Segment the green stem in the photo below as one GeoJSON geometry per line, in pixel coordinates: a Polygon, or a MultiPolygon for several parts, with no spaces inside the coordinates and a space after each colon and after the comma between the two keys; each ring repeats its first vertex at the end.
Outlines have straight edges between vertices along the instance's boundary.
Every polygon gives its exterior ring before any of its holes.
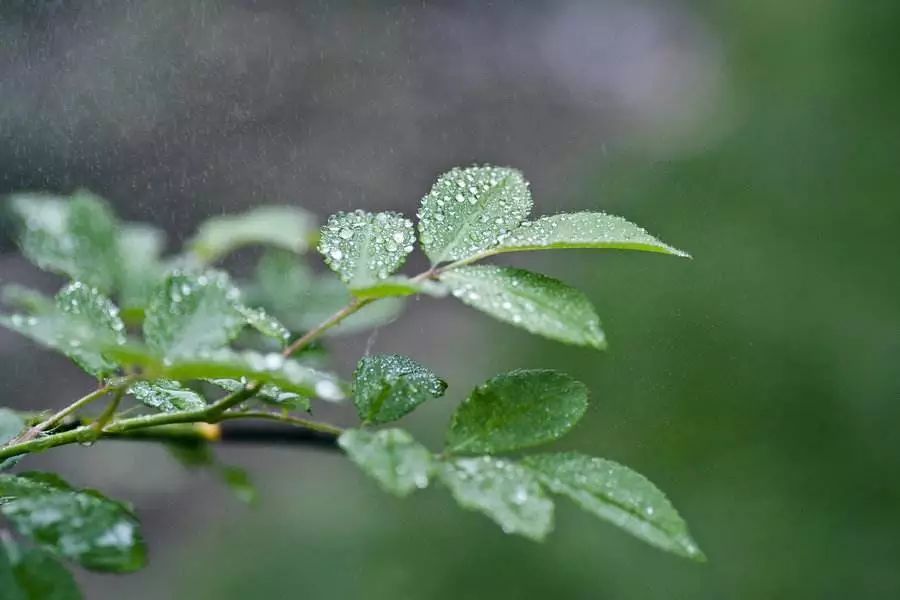
{"type": "Polygon", "coordinates": [[[27,430],[11,443],[20,443],[29,441],[35,439],[44,431],[54,426],[71,414],[77,411],[91,403],[101,398],[116,388],[114,386],[106,385],[84,396],[56,413],[50,417],[27,430]]]}

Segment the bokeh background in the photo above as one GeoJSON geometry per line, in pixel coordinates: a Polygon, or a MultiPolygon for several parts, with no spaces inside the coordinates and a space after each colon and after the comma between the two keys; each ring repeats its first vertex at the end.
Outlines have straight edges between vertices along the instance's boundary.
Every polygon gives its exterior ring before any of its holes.
{"type": "MultiPolygon", "coordinates": [[[[347,374],[364,347],[413,355],[450,381],[449,396],[421,410],[405,424],[435,447],[453,406],[471,387],[494,373],[517,367],[559,367],[589,384],[595,402],[581,426],[561,446],[621,461],[646,474],[671,496],[711,560],[700,566],[659,552],[559,502],[556,532],[542,546],[506,536],[480,515],[458,510],[444,492],[430,491],[401,501],[388,497],[336,454],[297,449],[227,448],[222,459],[251,469],[262,496],[255,509],[241,504],[211,476],[185,470],[159,448],[112,443],[47,453],[28,466],[60,469],[68,479],[134,502],[146,525],[152,564],[137,576],[115,577],[78,573],[92,599],[385,598],[661,598],[900,598],[900,189],[900,4],[890,1],[805,0],[525,2],[350,2],[250,0],[6,0],[0,4],[0,192],[89,188],[109,199],[124,218],[150,221],[172,231],[172,249],[206,216],[265,203],[292,203],[324,216],[340,208],[401,209],[410,215],[436,175],[454,165],[485,162],[519,166],[531,180],[538,213],[598,208],[628,217],[696,256],[692,262],[651,255],[581,251],[534,253],[513,260],[585,288],[596,303],[612,345],[606,354],[562,346],[496,323],[451,301],[413,300],[403,318],[389,327],[334,344],[336,367],[347,374]]],[[[59,406],[91,385],[74,366],[0,330],[1,403],[18,408],[59,406]]],[[[0,253],[1,277],[54,290],[59,281],[24,264],[6,239],[0,253]]],[[[338,423],[352,423],[350,409],[328,413],[338,423]]]]}

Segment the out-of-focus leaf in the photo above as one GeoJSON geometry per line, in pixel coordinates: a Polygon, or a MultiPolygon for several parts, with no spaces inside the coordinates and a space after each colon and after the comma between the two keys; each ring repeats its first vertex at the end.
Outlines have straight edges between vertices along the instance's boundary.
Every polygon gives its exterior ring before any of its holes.
{"type": "Polygon", "coordinates": [[[165,235],[161,230],[148,224],[138,223],[126,223],[121,226],[117,238],[119,260],[118,271],[118,296],[120,304],[125,311],[146,308],[153,293],[164,277],[166,269],[160,258],[165,242],[165,235]]]}
{"type": "Polygon", "coordinates": [[[447,449],[452,452],[471,453],[492,453],[510,451],[543,444],[560,438],[574,426],[586,411],[588,392],[584,385],[565,374],[550,370],[515,370],[492,378],[474,390],[455,412],[447,436],[447,449]]]}
{"type": "Polygon", "coordinates": [[[199,393],[184,387],[177,381],[166,379],[158,379],[151,381],[138,381],[131,385],[128,391],[145,405],[163,412],[177,412],[203,409],[207,404],[199,393]]]}
{"type": "Polygon", "coordinates": [[[76,490],[54,475],[46,473],[27,473],[20,475],[0,474],[0,495],[3,499],[0,511],[20,533],[33,539],[35,543],[57,555],[76,561],[86,568],[99,571],[124,572],[137,570],[145,564],[146,550],[135,516],[123,505],[107,498],[92,490],[76,490]]]}
{"type": "Polygon", "coordinates": [[[20,333],[41,344],[59,351],[68,356],[90,374],[100,376],[114,372],[118,365],[104,349],[110,346],[124,343],[124,325],[120,317],[118,308],[105,296],[96,289],[80,282],[72,282],[61,290],[56,296],[54,309],[49,312],[43,312],[28,316],[19,314],[11,315],[0,315],[0,324],[20,333]]]}
{"type": "Polygon", "coordinates": [[[386,278],[400,267],[413,248],[415,237],[412,222],[398,213],[391,212],[371,213],[358,210],[350,213],[341,212],[331,216],[322,228],[318,249],[325,259],[326,264],[351,288],[367,288],[386,278]]]}
{"type": "Polygon", "coordinates": [[[408,433],[399,429],[390,429],[373,432],[352,429],[344,432],[339,439],[339,444],[353,461],[367,474],[376,480],[385,491],[402,497],[411,493],[415,490],[427,487],[435,466],[431,453],[408,433]]]}
{"type": "Polygon", "coordinates": [[[2,287],[2,300],[6,305],[30,315],[36,315],[49,313],[54,311],[55,305],[53,299],[36,290],[17,284],[8,284],[2,287]]]}
{"type": "Polygon", "coordinates": [[[289,330],[278,319],[271,315],[261,308],[252,308],[242,305],[238,305],[238,310],[243,316],[246,324],[265,336],[275,339],[284,347],[290,339],[291,335],[289,330]]]}
{"type": "Polygon", "coordinates": [[[580,212],[545,216],[533,221],[527,221],[501,238],[500,244],[485,251],[485,255],[519,251],[579,248],[598,248],[645,251],[688,257],[687,253],[672,247],[655,238],[642,228],[620,217],[599,212],[580,212]]]}
{"type": "Polygon", "coordinates": [[[10,595],[3,595],[4,600],[81,600],[82,596],[72,575],[52,554],[38,548],[32,548],[23,552],[17,561],[14,567],[15,582],[17,586],[17,590],[5,588],[0,581],[0,592],[10,595]]]}
{"type": "Polygon", "coordinates": [[[227,215],[212,218],[202,223],[196,234],[189,244],[191,250],[203,263],[211,263],[240,247],[253,244],[259,244],[278,247],[297,253],[306,252],[316,232],[316,219],[312,214],[300,208],[291,206],[262,206],[241,214],[227,215]]]}
{"type": "MultiPolygon", "coordinates": [[[[265,384],[257,393],[255,397],[261,401],[287,409],[292,410],[300,409],[309,411],[310,407],[310,403],[309,399],[293,392],[285,391],[274,385],[270,384],[265,384]]],[[[210,379],[209,382],[229,392],[236,392],[246,387],[249,382],[246,378],[238,379],[210,379]]]]}
{"type": "Polygon", "coordinates": [[[14,557],[11,557],[3,540],[0,540],[0,592],[4,600],[30,600],[20,585],[15,572],[13,563],[14,557]]]}
{"type": "Polygon", "coordinates": [[[463,302],[502,321],[518,326],[532,333],[567,343],[602,349],[606,347],[605,336],[600,327],[599,318],[590,302],[582,292],[558,280],[539,274],[515,268],[486,265],[460,267],[441,274],[440,279],[450,287],[452,294],[463,302]]]}
{"type": "Polygon", "coordinates": [[[553,529],[553,502],[546,496],[534,475],[526,469],[509,461],[488,457],[456,459],[443,464],[438,471],[440,479],[450,490],[453,496],[462,507],[484,513],[501,526],[504,532],[517,534],[540,541],[553,529]]]}
{"type": "Polygon", "coordinates": [[[519,171],[509,168],[486,166],[475,166],[467,168],[455,168],[439,177],[429,193],[423,198],[419,212],[419,230],[422,247],[433,264],[467,258],[495,245],[503,234],[519,226],[528,215],[532,207],[532,200],[527,182],[519,171]]]}
{"type": "Polygon", "coordinates": [[[85,191],[78,191],[69,198],[35,194],[19,194],[11,198],[10,205],[21,221],[17,239],[24,255],[43,269],[63,274],[86,283],[107,293],[113,290],[118,270],[116,236],[116,220],[106,203],[96,196],[85,191]]]}
{"type": "Polygon", "coordinates": [[[428,399],[441,397],[447,387],[446,383],[425,367],[407,357],[395,354],[367,356],[361,359],[354,374],[354,403],[361,419],[365,422],[376,424],[391,422],[404,416],[428,399]]]}
{"type": "MultiPolygon", "coordinates": [[[[6,408],[0,408],[0,447],[2,447],[22,433],[26,428],[26,423],[16,412],[6,408]]],[[[7,470],[16,464],[21,457],[16,456],[0,461],[0,471],[7,470]]]]}
{"type": "Polygon", "coordinates": [[[401,276],[395,276],[383,280],[371,286],[352,290],[353,295],[361,299],[375,299],[420,294],[424,294],[436,297],[444,297],[448,292],[447,287],[438,282],[427,280],[416,280],[401,276]]]}
{"type": "Polygon", "coordinates": [[[241,502],[250,505],[255,504],[258,499],[258,492],[246,470],[232,466],[221,466],[219,472],[223,481],[241,502]]]}
{"type": "Polygon", "coordinates": [[[539,478],[551,491],[568,497],[586,511],[618,526],[635,536],[653,545],[676,554],[697,560],[705,560],[704,555],[690,535],[686,524],[663,493],[643,476],[626,467],[611,461],[569,452],[568,453],[533,455],[524,459],[523,465],[535,472],[539,478]]]}

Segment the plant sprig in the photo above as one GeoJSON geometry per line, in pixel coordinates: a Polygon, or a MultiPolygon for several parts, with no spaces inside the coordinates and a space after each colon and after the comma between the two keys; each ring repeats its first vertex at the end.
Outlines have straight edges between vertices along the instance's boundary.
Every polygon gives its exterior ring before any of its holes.
{"type": "MultiPolygon", "coordinates": [[[[483,513],[507,531],[540,541],[553,529],[553,493],[571,498],[579,507],[662,549],[693,559],[704,558],[679,515],[661,492],[646,479],[618,463],[574,453],[518,454],[558,439],[573,428],[588,408],[588,389],[564,373],[546,370],[520,370],[498,375],[472,391],[453,414],[443,451],[431,452],[406,431],[389,425],[445,392],[448,384],[413,359],[397,354],[363,356],[350,383],[321,368],[324,336],[375,326],[395,317],[406,295],[451,296],[496,319],[561,342],[603,350],[607,342],[593,305],[581,291],[551,277],[516,268],[472,264],[500,253],[571,248],[608,248],[688,256],[624,219],[596,212],[553,215],[527,221],[533,203],[527,182],[520,172],[506,167],[476,166],[452,170],[441,176],[422,201],[417,224],[419,243],[432,264],[416,276],[396,275],[417,242],[414,223],[399,213],[338,212],[317,232],[313,215],[295,207],[261,207],[240,215],[218,217],[203,224],[181,254],[163,257],[163,233],[146,224],[120,224],[104,201],[83,191],[66,198],[20,193],[7,202],[19,224],[17,241],[24,255],[39,266],[72,279],[53,299],[14,285],[4,289],[5,301],[18,311],[0,316],[1,324],[69,357],[100,382],[98,388],[51,414],[35,416],[0,408],[0,468],[8,469],[26,455],[64,445],[110,439],[169,443],[189,464],[215,465],[206,444],[219,440],[228,423],[263,420],[307,432],[299,439],[334,444],[387,492],[404,496],[437,482],[445,486],[462,507],[483,513]],[[259,263],[255,279],[239,285],[211,264],[248,243],[271,246],[259,263]],[[339,401],[352,396],[361,425],[345,430],[295,413],[313,410],[313,400],[339,401]],[[314,244],[337,278],[314,274],[297,258],[314,244]],[[93,417],[89,410],[103,401],[108,403],[93,417]]],[[[15,578],[28,577],[31,551],[47,564],[63,558],[96,570],[131,571],[143,565],[145,552],[134,513],[97,493],[76,490],[51,474],[0,474],[0,512],[35,549],[22,552],[9,535],[0,556],[0,576],[8,563],[15,578]],[[58,509],[52,522],[35,522],[32,512],[51,506],[58,509]],[[108,536],[125,531],[131,532],[112,548],[108,536]],[[88,554],[66,552],[74,540],[88,554]]],[[[251,497],[246,477],[229,467],[218,468],[243,497],[251,497]]],[[[69,586],[68,574],[59,566],[59,586],[69,586]]]]}

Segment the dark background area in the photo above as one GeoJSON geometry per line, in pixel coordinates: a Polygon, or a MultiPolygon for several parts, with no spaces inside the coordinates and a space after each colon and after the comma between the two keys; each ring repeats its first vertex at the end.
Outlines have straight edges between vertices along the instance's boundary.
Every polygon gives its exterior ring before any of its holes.
{"type": "MultiPolygon", "coordinates": [[[[0,191],[90,189],[105,196],[125,218],[150,221],[172,232],[172,249],[206,216],[265,203],[295,203],[321,216],[346,208],[399,209],[410,215],[439,172],[476,161],[517,166],[531,179],[537,213],[597,208],[625,216],[695,256],[693,262],[644,254],[579,251],[528,254],[512,260],[585,288],[596,304],[611,343],[606,354],[562,346],[494,322],[449,300],[420,299],[392,326],[335,344],[338,370],[348,374],[363,348],[410,354],[448,379],[450,394],[409,419],[407,426],[436,448],[451,408],[471,387],[494,373],[517,367],[557,367],[588,383],[595,400],[582,425],[559,446],[622,461],[657,482],[680,510],[711,561],[700,566],[658,552],[560,502],[556,531],[544,545],[505,536],[483,517],[458,510],[445,494],[431,491],[400,501],[386,496],[338,455],[303,450],[227,448],[222,458],[252,469],[262,498],[256,509],[239,503],[210,476],[187,472],[157,447],[109,444],[47,453],[27,465],[60,469],[69,480],[133,501],[147,528],[152,564],[137,576],[115,577],[79,574],[91,598],[777,598],[897,598],[900,592],[900,287],[897,233],[900,222],[900,3],[831,0],[363,3],[268,1],[5,1],[0,9],[0,191]]],[[[59,407],[91,386],[76,368],[6,331],[0,331],[0,394],[12,408],[59,407]]],[[[59,281],[26,265],[3,240],[0,277],[54,290],[59,281]]],[[[351,410],[328,415],[351,424],[351,410]]]]}

